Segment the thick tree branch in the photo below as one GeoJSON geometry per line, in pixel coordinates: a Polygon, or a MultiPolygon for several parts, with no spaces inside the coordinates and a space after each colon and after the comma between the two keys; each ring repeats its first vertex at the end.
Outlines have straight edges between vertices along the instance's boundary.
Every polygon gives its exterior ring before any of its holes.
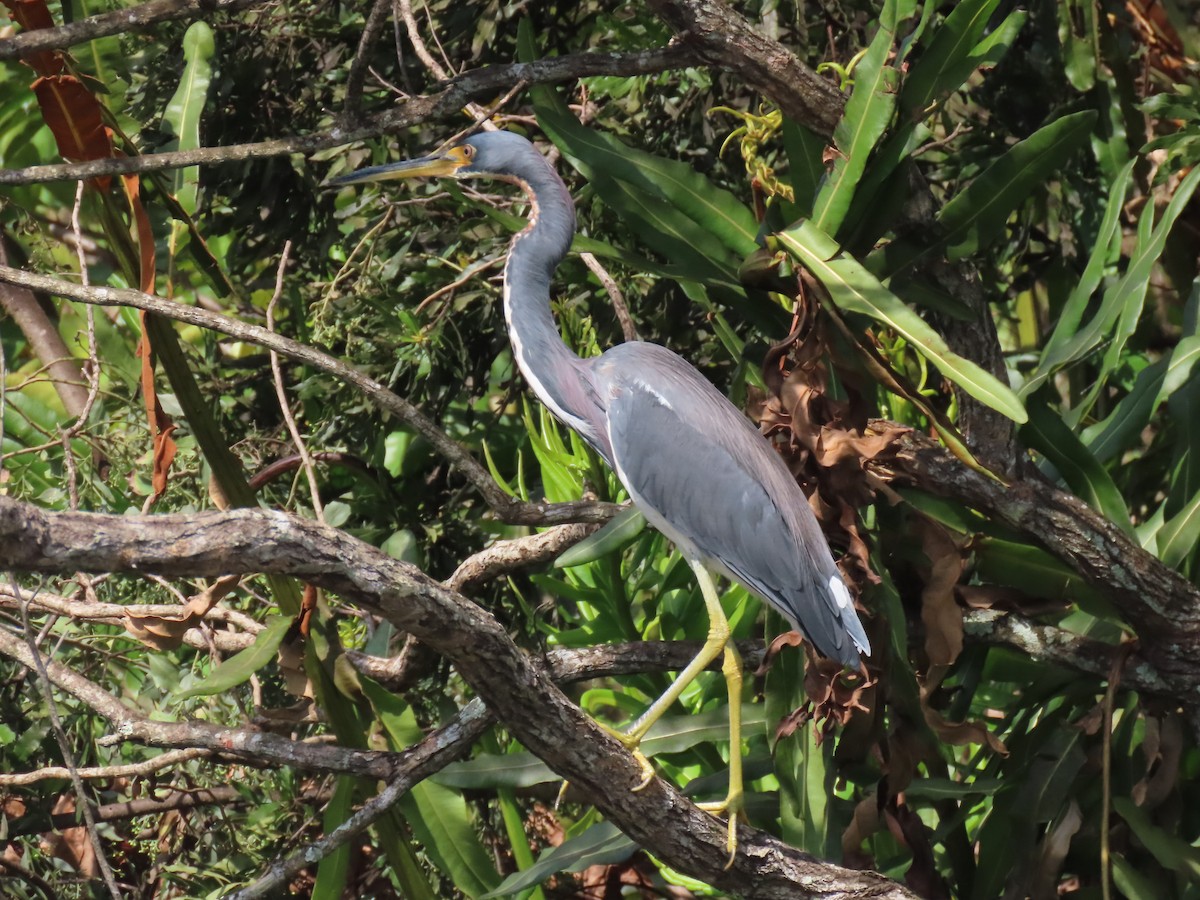
{"type": "MultiPolygon", "coordinates": [[[[1035,660],[1049,662],[1095,676],[1102,680],[1107,679],[1114,663],[1119,662],[1125,647],[1093,640],[1053,626],[1037,623],[1017,613],[993,609],[967,610],[963,620],[965,635],[992,645],[1004,644],[1035,660]]],[[[1165,698],[1175,698],[1193,686],[1174,684],[1163,677],[1143,655],[1135,652],[1124,663],[1121,686],[1165,698]]]]}
{"type": "Polygon", "coordinates": [[[453,440],[419,409],[378,382],[337,359],[265,328],[202,309],[131,290],[102,287],[88,287],[6,266],[0,266],[0,281],[99,306],[127,306],[153,312],[173,320],[213,330],[259,346],[336,377],[355,387],[382,411],[389,413],[418,432],[477,489],[499,518],[513,524],[551,525],[568,522],[604,522],[619,509],[613,504],[584,501],[556,504],[518,501],[504,493],[484,467],[464,448],[453,440]]]}
{"type": "Polygon", "coordinates": [[[44,512],[30,505],[0,497],[0,554],[12,570],[48,572],[101,571],[152,572],[166,576],[212,576],[231,573],[268,572],[293,576],[336,593],[345,600],[375,612],[452,659],[461,675],[522,743],[581,791],[583,797],[651,852],[673,866],[724,889],[750,897],[913,897],[910,891],[879,876],[822,863],[754,829],[739,828],[739,850],[731,868],[724,870],[726,826],[687,801],[678,791],[660,779],[635,792],[643,776],[636,760],[557,689],[543,666],[517,647],[500,624],[472,602],[450,591],[417,570],[337,530],[277,512],[255,510],[149,517],[44,512]]]}
{"type": "Polygon", "coordinates": [[[695,51],[685,45],[618,54],[586,53],[474,70],[447,81],[433,93],[404,100],[394,108],[324,132],[286,137],[257,143],[96,160],[80,163],[34,166],[16,170],[0,169],[0,185],[15,185],[91,178],[99,176],[218,164],[290,154],[309,154],[357,141],[375,138],[433,119],[453,117],[471,100],[487,98],[520,83],[539,84],[597,75],[633,76],[696,65],[700,62],[695,51]]]}
{"type": "Polygon", "coordinates": [[[788,117],[827,138],[831,136],[844,108],[846,97],[802,62],[786,47],[756,30],[750,22],[719,0],[650,0],[650,5],[677,33],[677,41],[684,46],[693,48],[707,64],[735,73],[752,89],[771,99],[788,117]]]}
{"type": "MultiPolygon", "coordinates": [[[[1076,497],[1041,481],[1025,480],[1002,484],[964,465],[941,446],[913,431],[901,438],[897,455],[886,463],[887,475],[936,495],[962,502],[1040,542],[1044,547],[1121,608],[1142,641],[1142,654],[1164,678],[1188,689],[1179,699],[1192,707],[1200,702],[1200,590],[1150,554],[1119,528],[1076,497]]],[[[868,468],[878,468],[877,462],[868,461],[868,468]]]]}

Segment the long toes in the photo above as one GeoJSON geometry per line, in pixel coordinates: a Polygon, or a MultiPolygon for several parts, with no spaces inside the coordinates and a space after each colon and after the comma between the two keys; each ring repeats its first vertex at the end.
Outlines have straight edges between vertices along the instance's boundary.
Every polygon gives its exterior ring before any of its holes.
{"type": "Polygon", "coordinates": [[[744,811],[743,798],[739,795],[728,796],[722,801],[696,804],[699,808],[717,817],[727,817],[727,849],[729,855],[724,869],[731,868],[736,858],[737,846],[737,825],[739,818],[744,818],[744,811]]]}
{"type": "Polygon", "coordinates": [[[641,791],[651,783],[656,776],[655,770],[645,755],[640,751],[641,735],[632,735],[616,729],[602,723],[598,723],[606,731],[626,748],[635,758],[641,769],[643,779],[633,788],[634,792],[641,791]]]}
{"type": "Polygon", "coordinates": [[[634,792],[641,791],[651,783],[654,779],[656,774],[650,762],[640,750],[634,749],[631,751],[635,758],[638,762],[642,771],[642,780],[633,789],[634,792]]]}

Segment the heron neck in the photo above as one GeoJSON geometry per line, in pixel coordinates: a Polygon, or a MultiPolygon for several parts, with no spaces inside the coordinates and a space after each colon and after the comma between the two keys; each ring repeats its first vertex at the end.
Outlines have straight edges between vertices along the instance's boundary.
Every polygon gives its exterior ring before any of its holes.
{"type": "Polygon", "coordinates": [[[504,273],[504,310],[517,365],[539,398],[559,419],[573,428],[603,453],[608,440],[599,426],[598,401],[593,391],[588,363],[576,356],[564,343],[551,312],[550,290],[553,273],[568,251],[575,229],[574,206],[566,187],[540,156],[527,170],[517,174],[516,180],[529,196],[532,204],[529,225],[513,239],[504,273]]]}

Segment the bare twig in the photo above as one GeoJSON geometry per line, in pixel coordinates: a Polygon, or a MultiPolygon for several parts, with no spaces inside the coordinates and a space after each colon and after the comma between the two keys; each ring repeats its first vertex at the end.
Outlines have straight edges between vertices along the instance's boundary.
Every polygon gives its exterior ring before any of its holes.
{"type": "Polygon", "coordinates": [[[583,252],[579,256],[585,264],[597,277],[608,294],[621,327],[625,341],[638,341],[640,338],[623,295],[615,281],[594,255],[588,252],[583,252]]]}
{"type": "MultiPolygon", "coordinates": [[[[758,896],[913,898],[911,891],[874,873],[857,872],[818,862],[756,829],[740,825],[737,857],[727,869],[727,825],[697,808],[660,778],[645,786],[642,766],[611,735],[597,725],[555,687],[544,667],[515,645],[504,627],[477,605],[381,551],[333,528],[275,511],[250,510],[155,516],[113,516],[68,512],[50,513],[0,496],[0,554],[14,571],[121,571],[200,577],[252,572],[286,574],[338,594],[344,601],[376,614],[443,654],[512,734],[631,837],[667,863],[724,890],[758,896]]],[[[227,730],[226,751],[249,757],[255,752],[249,734],[227,730]]],[[[151,723],[193,740],[208,722],[151,723]]],[[[118,735],[137,738],[148,727],[121,709],[118,735]]],[[[0,653],[28,658],[28,648],[0,630],[0,653]]],[[[78,690],[78,674],[47,666],[67,690],[78,690]]],[[[84,701],[95,708],[112,703],[111,697],[89,697],[84,701]]],[[[304,749],[350,755],[345,749],[323,746],[304,749]]],[[[270,735],[255,735],[260,747],[271,748],[270,735]]]]}
{"type": "MultiPolygon", "coordinates": [[[[293,444],[297,449],[308,484],[312,506],[318,520],[324,522],[324,511],[321,499],[313,461],[291,411],[287,395],[278,353],[272,350],[269,355],[274,384],[281,413],[293,444]]],[[[277,270],[275,289],[266,309],[266,327],[269,332],[274,332],[274,311],[283,289],[284,278],[291,248],[291,241],[286,241],[277,270]]]]}
{"type": "Polygon", "coordinates": [[[40,877],[14,861],[0,855],[0,871],[9,872],[13,876],[24,880],[38,888],[49,900],[56,900],[59,896],[50,884],[40,877]]]}
{"type": "Polygon", "coordinates": [[[275,863],[250,886],[229,895],[229,900],[242,900],[270,896],[302,869],[326,857],[378,820],[415,784],[461,756],[493,722],[483,703],[475,700],[467,704],[454,720],[431,734],[406,752],[407,762],[405,770],[386,785],[383,790],[333,831],[298,852],[275,863]]]}
{"type": "Polygon", "coordinates": [[[22,629],[25,640],[23,644],[16,638],[1,630],[0,636],[18,645],[28,655],[26,665],[32,670],[47,707],[48,717],[71,781],[76,800],[77,810],[81,816],[99,869],[104,882],[114,900],[120,900],[120,891],[97,830],[96,820],[75,762],[75,755],[62,724],[47,668],[47,661],[43,659],[34,633],[29,624],[28,605],[22,602],[21,607],[22,629]]]}
{"type": "Polygon", "coordinates": [[[760,32],[746,19],[720,0],[650,0],[650,5],[677,33],[677,41],[696,50],[706,63],[736,73],[748,87],[771,98],[787,116],[826,137],[831,136],[845,104],[845,97],[831,84],[801,62],[789,49],[760,32]]]}
{"type": "Polygon", "coordinates": [[[540,533],[496,543],[465,560],[444,583],[447,588],[465,594],[470,594],[485,582],[512,571],[542,564],[553,559],[595,530],[595,526],[580,524],[559,525],[540,533]]]}
{"type": "Polygon", "coordinates": [[[355,117],[361,111],[363,86],[368,65],[369,54],[386,24],[387,14],[391,7],[392,0],[375,0],[367,19],[357,49],[346,78],[346,92],[344,112],[347,117],[355,117]]]}
{"type": "MultiPolygon", "coordinates": [[[[81,779],[105,779],[134,777],[150,775],[194,759],[211,757],[211,750],[191,748],[167,751],[143,762],[128,764],[77,768],[76,771],[81,779]]],[[[0,774],[0,787],[13,787],[26,785],[49,779],[61,779],[70,777],[70,772],[67,768],[50,766],[32,772],[11,774],[0,774]]]]}
{"type": "Polygon", "coordinates": [[[538,84],[596,75],[632,75],[653,73],[697,64],[697,54],[684,46],[616,54],[586,53],[474,70],[449,80],[435,93],[406,100],[395,107],[368,117],[355,127],[336,127],[329,131],[246,144],[161,153],[145,156],[116,157],[79,163],[34,166],[16,170],[0,169],[0,185],[13,185],[94,178],[98,176],[219,164],[291,154],[309,154],[394,132],[429,120],[452,117],[473,99],[493,96],[518,84],[538,84]]]}
{"type": "Polygon", "coordinates": [[[63,49],[98,38],[140,29],[161,22],[184,18],[207,19],[218,13],[230,14],[263,3],[265,0],[151,0],[142,4],[92,16],[57,27],[25,32],[0,42],[0,60],[10,60],[28,56],[39,51],[63,49]]]}
{"type": "Polygon", "coordinates": [[[521,502],[510,497],[501,490],[484,467],[416,407],[359,371],[335,358],[266,329],[202,309],[131,290],[102,287],[90,288],[0,265],[0,281],[27,287],[101,306],[128,306],[145,310],[182,322],[210,329],[262,347],[335,376],[358,389],[380,409],[393,415],[418,432],[476,488],[499,517],[509,523],[548,525],[570,522],[605,522],[617,509],[616,505],[586,501],[558,504],[521,502]]]}

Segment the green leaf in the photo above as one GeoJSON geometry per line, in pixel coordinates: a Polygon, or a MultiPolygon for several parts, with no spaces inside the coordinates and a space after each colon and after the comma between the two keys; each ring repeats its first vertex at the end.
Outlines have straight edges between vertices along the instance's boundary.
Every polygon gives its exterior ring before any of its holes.
{"type": "MultiPolygon", "coordinates": [[[[1042,353],[1037,367],[1022,389],[1022,394],[1029,394],[1048,378],[1066,365],[1089,357],[1094,349],[1110,336],[1120,318],[1137,321],[1134,312],[1140,312],[1153,270],[1158,264],[1168,236],[1176,219],[1186,206],[1200,179],[1200,169],[1194,169],[1183,178],[1158,222],[1154,223],[1151,216],[1143,216],[1139,224],[1137,244],[1124,276],[1108,287],[1098,310],[1086,324],[1080,324],[1092,293],[1099,284],[1116,241],[1122,203],[1132,175],[1132,161],[1119,174],[1110,193],[1108,206],[1097,241],[1079,286],[1069,299],[1059,323],[1042,353]]],[[[1086,402],[1071,413],[1078,420],[1090,407],[1092,402],[1086,402]]],[[[1103,385],[1103,379],[1097,379],[1095,391],[1103,385]]]]}
{"type": "Polygon", "coordinates": [[[480,754],[468,760],[450,763],[430,778],[433,782],[448,787],[464,789],[476,789],[507,788],[521,789],[562,780],[545,763],[526,750],[503,754],[480,754]]]}
{"type": "Polygon", "coordinates": [[[551,86],[541,85],[530,88],[539,124],[573,166],[598,188],[605,202],[613,201],[603,187],[621,185],[630,204],[649,197],[661,201],[666,207],[658,207],[662,221],[679,231],[691,231],[683,221],[699,228],[708,236],[705,245],[713,248],[712,258],[729,257],[737,261],[757,249],[758,226],[751,212],[735,195],[717,186],[689,165],[650,154],[625,144],[614,136],[582,126],[551,86]]]}
{"type": "Polygon", "coordinates": [[[1071,569],[1039,547],[989,536],[981,536],[973,542],[978,573],[984,581],[1018,588],[1032,597],[1057,598],[1094,603],[1099,600],[1099,595],[1071,569]]]}
{"type": "Polygon", "coordinates": [[[1028,406],[1029,420],[1020,432],[1023,440],[1052,463],[1069,487],[1081,498],[1128,534],[1132,535],[1132,525],[1128,509],[1120,492],[1109,474],[1062,418],[1043,402],[1035,400],[1028,406]]]}
{"type": "Polygon", "coordinates": [[[984,795],[993,795],[1005,787],[1004,780],[996,778],[977,778],[967,782],[958,782],[945,778],[920,778],[913,781],[906,787],[905,794],[908,799],[921,799],[933,801],[947,799],[960,799],[984,795]]]}
{"type": "Polygon", "coordinates": [[[483,896],[481,900],[507,896],[539,884],[558,872],[577,872],[596,865],[612,865],[628,859],[639,847],[609,822],[601,822],[592,826],[579,835],[568,839],[558,846],[546,850],[530,868],[510,875],[492,892],[483,896]]]}
{"type": "Polygon", "coordinates": [[[949,201],[937,217],[944,229],[944,240],[950,260],[956,260],[975,252],[1001,234],[1009,217],[1033,190],[1043,185],[1051,173],[1061,167],[1085,142],[1097,119],[1096,111],[1088,110],[1064,116],[1040,129],[1028,138],[1015,144],[966,188],[949,201]]]}
{"type": "Polygon", "coordinates": [[[253,644],[219,664],[200,684],[178,694],[175,698],[180,701],[196,696],[204,696],[222,693],[243,683],[274,659],[276,652],[293,623],[292,618],[287,616],[268,616],[261,631],[257,635],[253,644]]]}
{"type": "Polygon", "coordinates": [[[826,141],[809,129],[785,117],[782,122],[782,138],[788,161],[788,173],[794,193],[795,204],[802,216],[810,214],[815,196],[826,173],[823,157],[826,141]]]}
{"type": "MultiPolygon", "coordinates": [[[[317,877],[312,890],[312,900],[340,900],[346,890],[351,859],[352,844],[346,843],[319,862],[317,872],[317,877]]],[[[323,831],[328,834],[344,823],[353,812],[356,779],[341,775],[335,780],[333,792],[322,816],[323,831]]]]}
{"type": "Polygon", "coordinates": [[[1166,565],[1177,569],[1195,550],[1200,539],[1200,492],[1197,492],[1173,517],[1166,521],[1158,531],[1156,537],[1157,555],[1166,565]]]}
{"type": "MultiPolygon", "coordinates": [[[[183,151],[200,147],[199,123],[203,112],[212,75],[211,61],[215,51],[214,31],[205,21],[198,20],[188,27],[183,39],[185,65],[180,82],[163,115],[164,129],[177,137],[171,149],[183,151]]],[[[176,170],[173,176],[173,192],[180,205],[189,216],[194,215],[197,207],[197,192],[199,180],[199,166],[194,166],[176,170]]]]}
{"type": "Polygon", "coordinates": [[[1113,808],[1127,823],[1140,843],[1145,846],[1161,865],[1190,879],[1200,878],[1200,849],[1192,846],[1175,834],[1169,832],[1154,823],[1147,811],[1136,805],[1129,797],[1114,797],[1113,808]]]}
{"type": "Polygon", "coordinates": [[[898,25],[911,14],[911,6],[898,13],[898,3],[888,0],[880,17],[880,26],[865,54],[854,69],[855,84],[842,116],[835,129],[834,143],[838,152],[828,176],[815,198],[812,218],[817,227],[829,234],[836,234],[845,218],[872,151],[892,121],[896,104],[899,72],[887,62],[896,43],[898,25]]]}
{"type": "Polygon", "coordinates": [[[1140,871],[1120,854],[1113,854],[1111,858],[1113,881],[1119,892],[1128,900],[1162,900],[1161,884],[1156,880],[1140,871]]]}
{"type": "Polygon", "coordinates": [[[936,30],[919,58],[913,65],[905,78],[899,101],[906,115],[914,119],[922,118],[929,107],[961,86],[977,66],[972,53],[1000,0],[965,0],[956,4],[941,26],[936,30]]]}
{"type": "MultiPolygon", "coordinates": [[[[461,794],[442,785],[427,780],[418,784],[399,802],[416,837],[435,864],[452,879],[457,889],[468,897],[477,897],[490,891],[499,881],[492,859],[479,841],[470,808],[461,794]]],[[[361,683],[364,694],[370,702],[386,732],[393,750],[400,751],[421,739],[423,735],[411,706],[370,679],[363,677],[361,683]]]]}
{"type": "Polygon", "coordinates": [[[645,516],[635,507],[623,510],[601,528],[561,554],[555,561],[554,566],[560,568],[585,564],[596,560],[622,549],[642,532],[646,526],[645,516]]]}
{"type": "Polygon", "coordinates": [[[1167,357],[1142,370],[1137,376],[1132,389],[1116,406],[1107,418],[1087,427],[1082,434],[1083,441],[1098,461],[1106,462],[1139,438],[1141,433],[1149,424],[1160,403],[1174,395],[1191,376],[1196,363],[1200,361],[1200,335],[1183,338],[1167,357]]]}
{"type": "Polygon", "coordinates": [[[886,288],[854,258],[841,252],[837,244],[807,220],[777,235],[780,243],[824,285],[834,303],[844,311],[866,315],[902,336],[944,375],[976,399],[1019,423],[1027,421],[1026,412],[1012,390],[976,364],[952,352],[943,339],[917,314],[886,288]]]}

